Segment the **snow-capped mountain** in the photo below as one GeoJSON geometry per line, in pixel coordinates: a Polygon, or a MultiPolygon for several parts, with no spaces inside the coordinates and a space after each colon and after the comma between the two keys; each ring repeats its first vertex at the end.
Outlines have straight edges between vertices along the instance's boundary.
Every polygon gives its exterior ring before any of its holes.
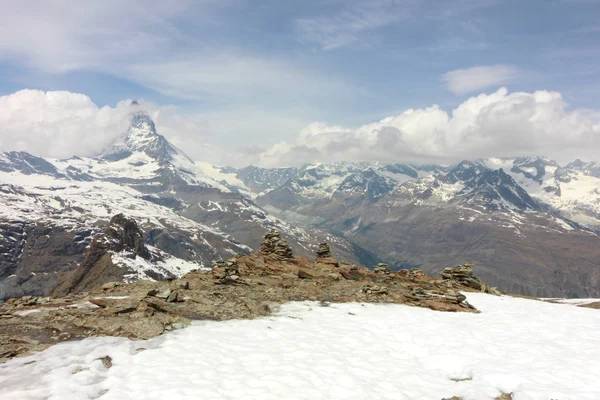
{"type": "Polygon", "coordinates": [[[482,277],[506,290],[551,296],[596,295],[600,250],[597,233],[600,226],[600,168],[597,163],[576,161],[563,166],[547,158],[493,158],[463,162],[450,166],[368,162],[310,163],[297,168],[264,168],[253,166],[238,169],[195,162],[160,135],[149,115],[133,108],[131,127],[99,156],[64,159],[45,159],[21,152],[0,153],[0,281],[0,298],[10,291],[42,289],[57,282],[56,272],[73,270],[94,237],[100,234],[113,216],[120,213],[137,221],[144,233],[146,244],[182,261],[172,265],[205,266],[213,260],[257,248],[266,230],[279,229],[299,255],[312,256],[318,241],[328,241],[341,258],[366,263],[385,261],[397,267],[420,266],[432,273],[453,263],[468,262],[482,263],[482,277]]]}
{"type": "Polygon", "coordinates": [[[527,158],[505,159],[491,158],[478,162],[491,168],[502,168],[535,199],[547,205],[565,217],[594,229],[600,229],[600,165],[595,162],[584,162],[577,160],[562,167],[554,161],[540,157],[525,157],[527,158]]]}
{"type": "MultiPolygon", "coordinates": [[[[171,261],[166,265],[154,269],[177,275],[191,269],[210,266],[213,260],[225,259],[239,252],[247,253],[258,247],[265,232],[271,229],[279,230],[298,254],[312,257],[319,241],[329,241],[340,256],[355,261],[354,248],[347,242],[330,234],[313,229],[302,229],[273,217],[237,191],[225,180],[204,164],[194,162],[157,132],[152,119],[144,112],[134,111],[131,126],[109,149],[96,157],[75,157],[68,159],[45,159],[21,152],[0,153],[0,299],[25,293],[46,294],[60,281],[61,276],[75,268],[93,239],[102,233],[109,220],[118,213],[135,220],[143,230],[146,244],[167,255],[171,261]],[[170,271],[168,266],[177,266],[177,270],[170,271]]],[[[113,260],[143,278],[144,263],[149,262],[138,257],[138,267],[132,266],[130,258],[116,255],[113,260]]]]}
{"type": "MultiPolygon", "coordinates": [[[[457,262],[475,262],[482,266],[485,279],[508,290],[527,294],[570,295],[586,295],[599,292],[600,238],[590,229],[570,219],[568,215],[546,200],[542,194],[552,193],[549,189],[530,192],[531,186],[522,185],[518,182],[544,182],[545,170],[553,168],[553,162],[541,159],[491,159],[461,162],[452,167],[430,167],[351,163],[351,168],[337,164],[312,167],[280,187],[258,196],[258,203],[283,218],[330,229],[396,267],[419,266],[433,273],[444,267],[457,262]]],[[[580,181],[584,175],[580,170],[593,171],[595,166],[577,164],[568,171],[580,181]]]]}

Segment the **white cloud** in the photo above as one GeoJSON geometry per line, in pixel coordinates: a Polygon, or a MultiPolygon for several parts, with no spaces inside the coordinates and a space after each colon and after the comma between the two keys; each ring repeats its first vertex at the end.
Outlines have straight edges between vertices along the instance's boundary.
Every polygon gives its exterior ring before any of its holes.
{"type": "Polygon", "coordinates": [[[46,92],[35,90],[23,90],[0,98],[0,150],[8,150],[27,151],[36,155],[59,157],[68,157],[74,154],[88,155],[101,150],[113,138],[127,129],[130,111],[126,102],[119,103],[115,108],[107,107],[99,108],[85,95],[62,91],[46,92]]]}
{"type": "Polygon", "coordinates": [[[387,117],[380,121],[355,128],[336,126],[321,122],[312,123],[301,130],[293,142],[281,142],[262,152],[254,161],[265,166],[296,165],[305,162],[329,162],[349,160],[376,160],[388,162],[452,162],[462,159],[496,156],[545,155],[565,162],[568,158],[580,157],[590,159],[597,158],[597,150],[600,146],[600,115],[581,110],[570,111],[559,93],[543,91],[531,93],[517,92],[509,94],[504,87],[493,93],[470,98],[449,113],[435,105],[425,109],[410,109],[399,115],[387,117]]]}
{"type": "MultiPolygon", "coordinates": [[[[129,100],[123,100],[114,107],[97,107],[88,96],[64,91],[21,90],[15,93],[0,97],[0,151],[26,151],[38,156],[62,158],[70,157],[74,155],[87,156],[95,155],[105,149],[129,127],[132,110],[129,100]]],[[[157,129],[183,148],[190,145],[195,156],[213,161],[222,155],[221,151],[204,143],[207,122],[200,119],[190,118],[179,114],[177,108],[170,106],[160,108],[142,101],[141,107],[151,113],[156,122],[157,129]]]]}
{"type": "MultiPolygon", "coordinates": [[[[600,146],[600,113],[587,110],[569,110],[560,93],[546,91],[509,93],[504,87],[493,93],[471,97],[449,113],[434,105],[428,108],[407,110],[397,115],[355,128],[316,122],[305,125],[293,139],[271,145],[245,131],[259,120],[272,120],[274,133],[288,126],[303,126],[300,120],[272,118],[269,113],[258,113],[251,109],[242,112],[187,115],[174,106],[156,107],[143,101],[141,105],[151,113],[156,122],[157,130],[194,159],[217,164],[239,166],[255,163],[265,166],[299,165],[305,162],[326,162],[364,160],[376,160],[386,162],[425,162],[448,163],[463,159],[496,156],[545,155],[563,162],[573,158],[594,159],[600,146]],[[227,132],[224,139],[220,132],[227,132]]],[[[67,92],[45,92],[34,90],[24,90],[0,98],[0,151],[23,150],[39,156],[60,157],[92,155],[102,150],[115,138],[127,129],[131,108],[128,101],[122,101],[114,107],[98,107],[85,95],[67,92]]]]}
{"type": "Polygon", "coordinates": [[[477,66],[465,69],[456,70],[445,73],[442,78],[446,83],[449,90],[457,95],[461,95],[478,91],[494,86],[499,86],[514,81],[518,75],[518,71],[516,67],[505,65],[496,65],[492,66],[477,66]]]}

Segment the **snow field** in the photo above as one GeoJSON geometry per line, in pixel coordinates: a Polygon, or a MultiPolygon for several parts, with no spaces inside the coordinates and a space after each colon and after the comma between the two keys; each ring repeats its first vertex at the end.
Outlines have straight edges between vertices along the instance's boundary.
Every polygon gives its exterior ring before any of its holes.
{"type": "Polygon", "coordinates": [[[285,304],[275,316],[256,320],[213,321],[196,322],[190,327],[147,341],[132,341],[121,338],[94,338],[58,345],[38,354],[0,364],[0,399],[11,399],[257,399],[412,399],[437,400],[455,395],[467,400],[492,399],[504,392],[513,392],[514,400],[600,400],[600,311],[518,298],[468,294],[468,300],[480,310],[481,314],[445,313],[400,305],[347,303],[321,307],[318,303],[302,302],[285,304]],[[113,366],[107,370],[98,359],[110,355],[113,366]]]}

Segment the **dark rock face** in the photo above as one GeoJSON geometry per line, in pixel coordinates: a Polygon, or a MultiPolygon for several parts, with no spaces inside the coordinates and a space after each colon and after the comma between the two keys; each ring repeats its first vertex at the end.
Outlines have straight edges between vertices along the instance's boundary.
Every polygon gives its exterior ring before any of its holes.
{"type": "Polygon", "coordinates": [[[26,295],[43,296],[50,294],[63,274],[72,270],[76,267],[96,231],[92,228],[73,230],[41,223],[25,223],[13,221],[0,221],[0,300],[26,295]]]}
{"type": "Polygon", "coordinates": [[[110,282],[122,280],[126,270],[113,263],[111,253],[123,253],[131,258],[140,257],[146,260],[155,258],[145,245],[142,232],[135,221],[126,217],[122,213],[113,217],[102,235],[94,239],[79,266],[72,272],[64,277],[53,292],[53,296],[63,296],[69,293],[83,291],[110,282]]]}
{"type": "Polygon", "coordinates": [[[298,168],[276,168],[272,169],[268,168],[263,168],[252,165],[236,171],[236,175],[251,191],[258,193],[267,190],[279,187],[295,177],[298,172],[298,168]]]}
{"type": "Polygon", "coordinates": [[[459,200],[469,199],[474,199],[480,203],[485,204],[488,209],[497,209],[502,207],[502,202],[505,202],[521,210],[541,210],[540,205],[534,200],[529,195],[523,188],[516,183],[512,177],[508,175],[501,169],[497,170],[488,170],[474,177],[470,178],[462,192],[457,195],[459,200]]]}
{"type": "Polygon", "coordinates": [[[358,194],[364,196],[370,200],[375,200],[391,192],[395,188],[396,184],[390,179],[383,176],[372,169],[368,169],[350,175],[340,184],[336,192],[336,193],[358,194]]]}
{"type": "Polygon", "coordinates": [[[135,220],[126,218],[123,214],[118,214],[113,217],[104,233],[106,238],[110,241],[109,245],[114,252],[129,251],[145,259],[150,259],[151,255],[147,248],[145,247],[142,233],[135,220]]]}
{"type": "Polygon", "coordinates": [[[54,166],[43,158],[34,156],[26,152],[9,152],[3,153],[4,157],[0,157],[0,171],[9,172],[18,171],[27,175],[34,174],[55,175],[53,176],[60,175],[54,166]]]}
{"type": "Polygon", "coordinates": [[[541,184],[544,176],[546,172],[546,167],[560,167],[556,162],[539,157],[522,157],[515,159],[513,169],[512,167],[512,172],[517,172],[522,174],[526,177],[535,181],[541,184]],[[535,169],[535,174],[531,173],[531,169],[535,169]]]}

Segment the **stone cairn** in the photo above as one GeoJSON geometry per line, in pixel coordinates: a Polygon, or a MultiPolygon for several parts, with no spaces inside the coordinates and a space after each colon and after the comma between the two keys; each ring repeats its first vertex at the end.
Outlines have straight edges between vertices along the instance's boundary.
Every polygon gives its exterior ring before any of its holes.
{"type": "Polygon", "coordinates": [[[264,239],[259,249],[260,253],[271,255],[279,259],[291,259],[293,256],[292,250],[284,239],[282,239],[280,233],[274,230],[272,230],[266,234],[265,233],[264,239]]]}
{"type": "Polygon", "coordinates": [[[332,257],[332,254],[329,245],[324,242],[319,244],[319,247],[316,253],[317,255],[317,259],[322,258],[328,258],[332,257]]]}
{"type": "Polygon", "coordinates": [[[218,261],[214,262],[213,267],[213,276],[219,280],[223,284],[234,284],[240,282],[240,278],[239,267],[235,258],[233,258],[226,261],[218,261]]]}
{"type": "Polygon", "coordinates": [[[442,279],[451,284],[455,282],[461,285],[465,286],[487,293],[498,295],[502,294],[495,288],[489,286],[483,282],[477,277],[473,275],[473,264],[464,264],[459,266],[445,268],[442,273],[442,279]]]}
{"type": "Polygon", "coordinates": [[[384,263],[379,263],[375,265],[373,269],[374,273],[390,274],[391,270],[388,264],[384,263]]]}

